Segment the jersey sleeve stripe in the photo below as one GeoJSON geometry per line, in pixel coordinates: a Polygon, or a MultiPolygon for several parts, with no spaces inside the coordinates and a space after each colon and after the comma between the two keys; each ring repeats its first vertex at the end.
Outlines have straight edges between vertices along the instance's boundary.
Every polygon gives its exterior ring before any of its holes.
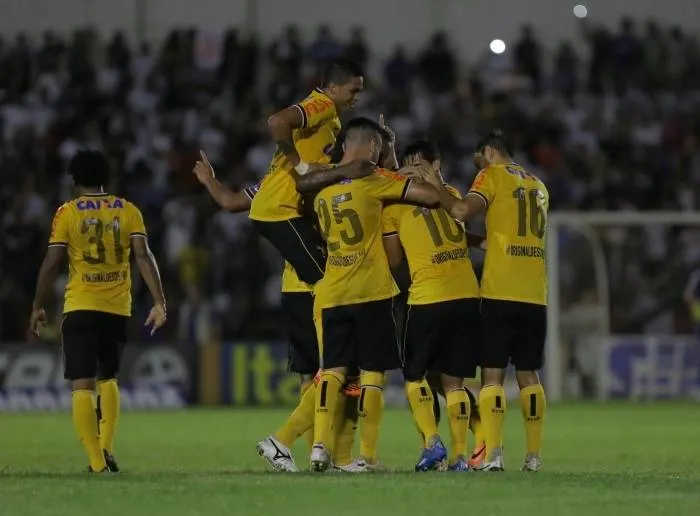
{"type": "Polygon", "coordinates": [[[138,232],[133,232],[129,234],[131,238],[136,237],[146,238],[148,236],[144,233],[138,232]]]}
{"type": "Polygon", "coordinates": [[[255,194],[252,188],[245,188],[244,190],[243,188],[243,193],[252,201],[255,195],[255,194]]]}
{"type": "Polygon", "coordinates": [[[66,247],[69,245],[65,242],[52,242],[48,244],[48,247],[66,247]]]}
{"type": "Polygon", "coordinates": [[[395,231],[390,231],[392,232],[387,232],[383,233],[383,238],[389,238],[387,237],[397,236],[398,233],[395,231]]]}
{"type": "Polygon", "coordinates": [[[400,198],[401,200],[405,199],[411,184],[412,184],[412,180],[410,179],[408,179],[405,184],[400,198]]]}
{"type": "Polygon", "coordinates": [[[483,200],[484,204],[488,207],[489,206],[489,202],[487,198],[481,193],[475,190],[470,190],[467,195],[468,195],[472,194],[477,196],[483,200]]]}
{"type": "Polygon", "coordinates": [[[306,113],[303,107],[299,104],[295,104],[294,107],[298,108],[301,113],[302,117],[302,128],[306,128],[308,123],[308,118],[306,113]]]}

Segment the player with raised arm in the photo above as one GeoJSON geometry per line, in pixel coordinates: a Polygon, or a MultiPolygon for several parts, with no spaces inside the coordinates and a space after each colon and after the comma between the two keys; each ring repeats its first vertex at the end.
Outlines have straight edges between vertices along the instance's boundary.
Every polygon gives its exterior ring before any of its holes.
{"type": "MultiPolygon", "coordinates": [[[[290,264],[286,261],[282,277],[282,308],[285,313],[289,336],[289,371],[298,373],[301,379],[300,402],[282,426],[275,432],[258,443],[257,448],[258,454],[265,459],[272,468],[279,471],[294,472],[300,471],[293,458],[290,448],[299,436],[308,432],[311,440],[314,415],[314,392],[311,388],[313,376],[319,368],[319,355],[313,316],[313,299],[310,286],[303,283],[297,278],[290,264]]],[[[231,190],[221,185],[216,179],[214,169],[204,153],[200,151],[201,159],[195,165],[193,172],[219,206],[230,212],[244,212],[250,209],[251,203],[259,189],[257,184],[237,192],[231,190]]],[[[376,166],[367,161],[356,161],[336,168],[323,167],[323,173],[309,173],[306,182],[318,189],[343,179],[363,177],[372,172],[376,166]]],[[[321,170],[321,166],[315,165],[309,168],[321,170]]]]}
{"type": "Polygon", "coordinates": [[[62,205],[54,215],[48,249],[39,272],[30,323],[32,332],[39,336],[45,317],[44,307],[65,254],[69,260],[69,278],[65,293],[64,314],[61,329],[61,342],[64,360],[64,375],[72,384],[72,413],[76,431],[88,455],[90,473],[117,472],[119,468],[113,456],[113,443],[120,411],[120,399],[117,381],[121,352],[126,340],[126,326],[132,310],[130,256],[133,251],[136,262],[153,298],[154,305],[145,323],[154,332],[166,322],[166,302],[156,262],[149,248],[142,214],[133,204],[123,198],[106,193],[103,186],[109,183],[109,165],[104,155],[96,151],[79,151],[70,161],[68,170],[74,181],[78,197],[62,205]],[[99,423],[95,413],[98,405],[100,416],[99,423]]]}
{"type": "MultiPolygon", "coordinates": [[[[545,393],[536,372],[542,367],[546,333],[547,278],[545,260],[546,220],[550,195],[542,181],[512,160],[512,154],[502,133],[495,131],[483,137],[476,146],[473,160],[480,170],[464,200],[457,198],[444,188],[439,188],[441,204],[456,219],[466,221],[486,209],[486,255],[481,285],[482,345],[480,355],[482,382],[479,401],[487,448],[487,461],[481,469],[499,471],[504,469],[502,438],[506,398],[503,386],[507,366],[510,362],[515,366],[525,427],[527,448],[523,471],[538,471],[541,466],[542,429],[546,407],[545,393]]],[[[438,187],[440,180],[433,174],[429,180],[438,187]]]]}
{"type": "MultiPolygon", "coordinates": [[[[467,437],[471,408],[470,401],[464,386],[464,379],[475,377],[480,324],[479,311],[479,286],[468,253],[468,239],[462,227],[441,207],[431,208],[401,203],[393,203],[385,208],[383,216],[384,246],[392,268],[398,267],[406,256],[409,266],[411,281],[403,334],[403,371],[406,393],[414,420],[424,440],[424,448],[420,459],[415,467],[416,471],[426,471],[438,468],[447,457],[447,452],[439,436],[436,415],[433,408],[434,399],[426,377],[429,370],[439,373],[441,390],[445,395],[451,439],[450,455],[448,468],[452,471],[468,471],[467,450],[467,437]]],[[[436,145],[429,141],[417,141],[406,148],[403,164],[431,167],[440,175],[440,156],[436,145]]],[[[443,185],[454,195],[460,195],[451,186],[443,185]]]]}
{"type": "MultiPolygon", "coordinates": [[[[393,310],[393,298],[398,292],[381,242],[382,234],[381,220],[384,200],[404,200],[428,205],[437,203],[438,194],[431,186],[414,182],[404,176],[381,169],[360,180],[344,180],[319,192],[313,204],[329,251],[325,274],[315,289],[315,310],[323,370],[316,394],[316,418],[311,462],[313,470],[324,471],[331,466],[330,446],[333,433],[332,427],[342,388],[349,368],[359,364],[361,392],[359,405],[360,419],[360,454],[352,471],[368,471],[378,466],[376,449],[383,409],[384,372],[400,367],[393,310]]],[[[376,122],[365,118],[357,118],[348,123],[342,164],[361,159],[376,162],[383,146],[382,129],[376,122]]],[[[298,188],[302,191],[312,190],[303,177],[298,180],[298,188]]]]}

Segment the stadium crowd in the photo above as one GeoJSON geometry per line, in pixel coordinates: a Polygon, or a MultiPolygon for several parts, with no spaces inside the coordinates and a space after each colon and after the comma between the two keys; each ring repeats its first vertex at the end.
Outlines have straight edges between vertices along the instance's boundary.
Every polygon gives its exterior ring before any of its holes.
{"type": "MultiPolygon", "coordinates": [[[[225,182],[236,188],[255,182],[264,174],[274,149],[266,133],[266,115],[304,96],[314,83],[320,62],[345,53],[363,65],[378,64],[360,27],[345,41],[325,26],[308,42],[291,26],[273,42],[261,42],[254,36],[240,37],[234,29],[218,41],[192,30],[173,31],[160,47],[135,46],[119,33],[108,39],[89,28],[67,36],[48,32],[35,41],[24,35],[0,43],[0,196],[2,207],[0,261],[0,341],[24,340],[36,274],[44,252],[52,211],[71,194],[64,172],[67,159],[81,146],[106,151],[115,171],[112,191],[126,196],[142,209],[167,290],[173,323],[158,337],[203,343],[218,339],[282,337],[278,318],[280,259],[277,252],[257,237],[244,215],[219,214],[191,172],[200,148],[205,150],[225,182]]],[[[511,135],[519,161],[543,178],[551,194],[551,210],[696,210],[700,199],[700,52],[697,38],[676,28],[624,20],[616,31],[582,25],[583,45],[564,42],[555,49],[542,49],[535,32],[527,27],[504,55],[485,54],[479,63],[464,63],[445,35],[437,33],[415,56],[398,47],[368,80],[356,113],[374,116],[382,110],[401,142],[427,133],[442,147],[445,176],[464,190],[474,174],[470,151],[480,131],[498,126],[511,135]]],[[[685,255],[677,253],[677,232],[653,229],[605,237],[620,253],[613,267],[613,328],[623,328],[659,294],[641,286],[671,260],[685,267],[700,257],[693,246],[684,241],[685,255]],[[634,255],[635,266],[625,264],[634,255]]],[[[568,302],[591,299],[590,270],[574,261],[562,273],[568,302]]],[[[149,308],[144,289],[137,286],[132,338],[146,337],[139,327],[149,308]]],[[[62,285],[57,285],[55,314],[59,314],[62,285]]]]}

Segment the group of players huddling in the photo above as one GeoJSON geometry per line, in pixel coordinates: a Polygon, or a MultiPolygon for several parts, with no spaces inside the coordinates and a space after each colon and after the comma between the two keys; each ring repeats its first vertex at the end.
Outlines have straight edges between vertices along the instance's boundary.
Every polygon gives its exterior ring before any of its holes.
{"type": "MultiPolygon", "coordinates": [[[[441,178],[439,150],[427,139],[407,145],[401,164],[397,161],[393,131],[380,119],[354,118],[345,126],[343,143],[336,141],[341,129],[339,114],[353,106],[363,87],[363,73],[353,62],[341,58],[327,64],[322,84],[304,100],[269,117],[268,126],[278,148],[261,183],[237,192],[222,187],[204,153],[193,171],[220,207],[233,212],[248,211],[255,229],[283,255],[282,304],[289,328],[290,370],[301,375],[300,402],[280,428],[257,444],[257,452],[277,471],[299,472],[289,448],[305,433],[311,449],[310,464],[313,471],[366,472],[380,470],[377,447],[383,411],[383,387],[387,370],[402,369],[409,406],[424,445],[415,471],[446,469],[453,471],[503,471],[503,423],[507,401],[503,387],[507,365],[515,365],[525,426],[527,447],[523,471],[538,471],[541,466],[541,441],[546,399],[536,371],[542,366],[546,327],[546,276],[544,254],[548,193],[542,182],[513,161],[503,134],[490,132],[475,147],[474,160],[479,172],[464,198],[441,178]],[[394,317],[394,300],[399,292],[391,272],[407,260],[411,280],[404,325],[399,339],[394,317]],[[482,282],[478,284],[468,253],[469,244],[486,250],[482,282]],[[438,432],[439,414],[438,393],[444,396],[450,435],[449,452],[438,432]],[[486,239],[464,231],[464,223],[486,211],[486,239]],[[477,399],[464,386],[464,379],[474,377],[480,365],[482,386],[477,399]],[[342,143],[342,158],[331,165],[330,152],[342,143]],[[475,438],[474,452],[467,455],[467,436],[470,428],[475,438]],[[359,456],[351,457],[359,420],[359,456]]],[[[129,257],[132,250],[155,304],[146,322],[154,331],[166,322],[166,303],[155,260],[149,250],[141,212],[125,199],[105,193],[109,169],[104,155],[81,150],[68,165],[79,195],[59,208],[54,218],[48,251],[39,274],[31,319],[32,330],[38,335],[45,315],[42,307],[67,249],[70,270],[61,335],[66,378],[72,382],[73,421],[94,473],[119,471],[112,452],[119,413],[119,388],[116,380],[125,334],[125,322],[131,311],[129,257]]]]}

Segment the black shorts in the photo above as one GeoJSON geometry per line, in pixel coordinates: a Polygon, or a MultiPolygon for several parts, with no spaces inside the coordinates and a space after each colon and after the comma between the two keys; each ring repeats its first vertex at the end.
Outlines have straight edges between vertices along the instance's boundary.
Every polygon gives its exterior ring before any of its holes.
{"type": "Polygon", "coordinates": [[[310,292],[282,292],[282,307],[287,320],[289,344],[289,356],[288,371],[306,375],[313,375],[319,370],[319,354],[316,333],[313,318],[313,308],[314,298],[310,292]]]}
{"type": "Polygon", "coordinates": [[[324,368],[349,367],[356,365],[363,371],[382,372],[401,367],[393,308],[393,299],[322,309],[323,357],[322,363],[324,368]]]}
{"type": "Polygon", "coordinates": [[[543,365],[547,326],[547,307],[542,305],[520,302],[486,299],[482,299],[481,306],[482,330],[482,345],[480,349],[480,366],[487,368],[505,369],[511,362],[517,370],[526,371],[535,371],[541,369],[543,365]]]}
{"type": "Polygon", "coordinates": [[[126,333],[128,317],[97,311],[81,310],[65,313],[61,328],[61,337],[64,365],[64,378],[70,380],[98,378],[99,379],[110,379],[115,377],[119,371],[121,355],[126,339],[126,333]]]}
{"type": "Polygon", "coordinates": [[[475,377],[480,337],[480,324],[479,299],[461,299],[422,305],[408,305],[404,326],[403,343],[403,373],[406,381],[418,381],[424,378],[429,370],[460,378],[475,377]]]}
{"type": "Polygon", "coordinates": [[[256,230],[276,248],[285,260],[291,264],[300,279],[304,282],[313,285],[323,277],[325,266],[325,253],[326,245],[324,240],[308,218],[299,217],[284,221],[252,221],[256,230]]]}

